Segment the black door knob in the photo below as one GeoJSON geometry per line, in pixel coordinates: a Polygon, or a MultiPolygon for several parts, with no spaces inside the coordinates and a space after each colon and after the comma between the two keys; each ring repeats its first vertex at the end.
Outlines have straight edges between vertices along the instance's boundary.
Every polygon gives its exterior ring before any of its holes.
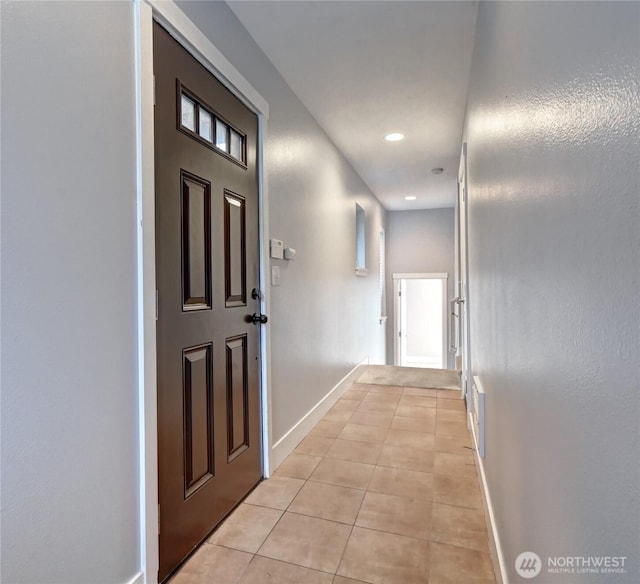
{"type": "Polygon", "coordinates": [[[258,314],[254,313],[251,318],[253,324],[265,324],[268,322],[268,318],[266,315],[258,314]]]}

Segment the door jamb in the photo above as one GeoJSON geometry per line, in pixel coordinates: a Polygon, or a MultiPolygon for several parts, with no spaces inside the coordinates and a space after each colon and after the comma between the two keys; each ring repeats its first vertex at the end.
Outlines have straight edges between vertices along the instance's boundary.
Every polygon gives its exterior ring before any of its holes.
{"type": "Polygon", "coordinates": [[[470,328],[469,281],[469,243],[468,216],[469,212],[467,182],[467,145],[465,141],[462,145],[458,174],[458,183],[459,189],[457,197],[458,202],[456,206],[458,226],[458,248],[460,256],[459,265],[460,288],[457,295],[463,299],[464,305],[460,311],[460,323],[464,328],[464,333],[461,337],[460,342],[462,354],[461,397],[466,398],[467,404],[467,411],[471,413],[472,407],[471,390],[472,378],[470,328]],[[463,210],[460,203],[464,204],[464,226],[461,217],[463,210]],[[461,237],[464,232],[464,249],[462,249],[461,237]],[[460,199],[460,192],[464,193],[462,203],[460,199]],[[464,266],[461,258],[464,257],[464,266]]]}
{"type": "Polygon", "coordinates": [[[394,309],[394,326],[393,330],[394,340],[394,365],[398,366],[400,363],[399,355],[400,345],[398,341],[398,336],[400,321],[400,305],[398,298],[400,287],[400,280],[405,279],[439,279],[443,280],[442,306],[443,306],[443,350],[444,370],[447,366],[449,353],[448,308],[448,280],[449,274],[446,272],[442,273],[392,273],[393,287],[394,309]]]}
{"type": "MultiPolygon", "coordinates": [[[[269,314],[270,296],[266,275],[268,240],[268,194],[264,169],[264,146],[266,139],[269,104],[181,10],[172,0],[133,0],[136,108],[137,293],[138,371],[139,481],[139,527],[140,567],[143,584],[156,584],[159,564],[158,534],[159,525],[157,448],[156,304],[155,255],[154,117],[153,42],[153,20],[162,24],[177,41],[217,78],[258,117],[257,161],[259,208],[259,251],[260,267],[259,284],[263,294],[260,310],[262,314],[269,314]]],[[[262,453],[263,474],[266,479],[270,475],[271,415],[271,396],[270,392],[271,370],[270,331],[268,327],[261,327],[260,336],[261,366],[260,370],[262,453]]]]}

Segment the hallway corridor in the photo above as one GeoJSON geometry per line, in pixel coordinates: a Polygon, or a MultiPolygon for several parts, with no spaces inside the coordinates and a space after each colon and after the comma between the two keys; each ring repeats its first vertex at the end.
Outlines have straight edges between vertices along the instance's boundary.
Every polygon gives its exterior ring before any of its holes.
{"type": "Polygon", "coordinates": [[[170,584],[363,584],[491,584],[495,582],[471,438],[466,426],[464,407],[457,391],[383,385],[354,384],[268,479],[259,485],[172,579],[170,584]]]}

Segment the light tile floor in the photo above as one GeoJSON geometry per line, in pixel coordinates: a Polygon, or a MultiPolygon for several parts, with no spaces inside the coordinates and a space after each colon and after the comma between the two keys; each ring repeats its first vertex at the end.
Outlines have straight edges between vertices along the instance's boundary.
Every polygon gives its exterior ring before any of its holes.
{"type": "Polygon", "coordinates": [[[354,384],[289,456],[270,479],[260,484],[173,578],[170,584],[495,584],[481,498],[469,432],[466,427],[464,407],[457,391],[393,386],[354,384]]]}

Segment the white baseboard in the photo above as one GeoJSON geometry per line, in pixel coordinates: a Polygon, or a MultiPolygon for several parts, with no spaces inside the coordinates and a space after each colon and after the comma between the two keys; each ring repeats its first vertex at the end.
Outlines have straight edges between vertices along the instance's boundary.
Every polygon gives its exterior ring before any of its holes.
{"type": "Polygon", "coordinates": [[[489,539],[490,549],[493,561],[496,580],[496,584],[509,584],[509,581],[494,513],[489,489],[484,468],[484,459],[479,456],[478,441],[475,430],[475,425],[472,418],[472,413],[468,413],[468,426],[470,427],[474,442],[474,453],[476,460],[476,466],[480,483],[489,539]]]}
{"type": "Polygon", "coordinates": [[[144,573],[142,572],[138,572],[134,577],[124,584],[144,584],[144,573]]]}
{"type": "Polygon", "coordinates": [[[367,357],[357,365],[344,377],[302,418],[280,439],[271,447],[270,464],[270,475],[294,449],[299,443],[329,410],[344,393],[354,382],[362,372],[362,368],[369,364],[369,358],[367,357]]]}

